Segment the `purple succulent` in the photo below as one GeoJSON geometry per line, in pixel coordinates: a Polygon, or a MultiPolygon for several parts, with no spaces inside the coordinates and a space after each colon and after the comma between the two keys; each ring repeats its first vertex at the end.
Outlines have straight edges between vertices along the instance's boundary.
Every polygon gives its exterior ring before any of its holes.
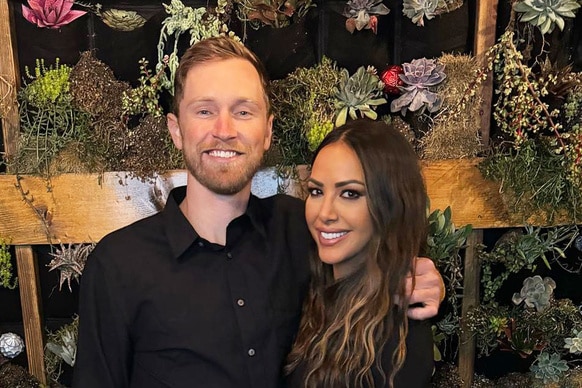
{"type": "Polygon", "coordinates": [[[430,59],[423,58],[413,60],[412,62],[403,64],[403,74],[398,75],[405,85],[399,87],[403,95],[391,102],[391,112],[401,111],[402,115],[406,115],[407,110],[415,111],[427,109],[431,113],[436,112],[442,106],[442,98],[437,94],[429,90],[443,81],[446,77],[443,64],[438,64],[435,59],[430,59]]]}

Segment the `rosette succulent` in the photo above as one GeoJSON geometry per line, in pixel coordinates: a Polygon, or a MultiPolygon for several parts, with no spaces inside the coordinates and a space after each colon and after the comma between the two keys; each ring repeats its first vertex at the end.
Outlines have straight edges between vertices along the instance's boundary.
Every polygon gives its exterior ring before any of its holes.
{"type": "Polygon", "coordinates": [[[430,113],[436,112],[441,107],[443,99],[437,94],[429,90],[443,81],[446,77],[443,64],[438,64],[435,59],[430,59],[422,58],[413,60],[412,62],[403,64],[403,73],[399,77],[403,81],[404,85],[400,87],[402,95],[391,103],[391,112],[401,111],[402,115],[406,115],[407,110],[423,112],[426,108],[430,113]]]}
{"type": "Polygon", "coordinates": [[[512,298],[513,303],[517,305],[523,302],[529,307],[535,307],[538,312],[542,311],[549,305],[551,297],[556,286],[556,284],[554,280],[548,277],[543,279],[538,275],[526,278],[523,282],[523,286],[519,293],[515,293],[512,298]]]}
{"type": "Polygon", "coordinates": [[[366,68],[362,66],[356,72],[353,76],[349,77],[349,72],[345,69],[341,69],[341,76],[339,88],[334,89],[335,98],[336,116],[335,126],[339,126],[345,124],[348,114],[353,119],[357,119],[357,112],[360,112],[361,117],[366,117],[375,120],[378,114],[374,111],[374,107],[388,102],[381,96],[384,85],[376,74],[375,69],[370,67],[366,68]]]}
{"type": "Polygon", "coordinates": [[[117,9],[109,9],[99,14],[104,23],[113,29],[120,31],[131,31],[141,27],[146,23],[146,19],[134,11],[130,11],[117,9]]]}
{"type": "Polygon", "coordinates": [[[513,10],[519,13],[519,20],[522,22],[527,22],[537,27],[541,30],[542,34],[551,33],[557,25],[560,30],[563,30],[565,23],[564,18],[574,18],[576,10],[581,6],[578,0],[525,0],[514,3],[513,10]]]}
{"type": "Polygon", "coordinates": [[[551,382],[558,382],[563,373],[569,369],[569,368],[565,360],[562,360],[558,354],[540,353],[540,354],[534,363],[529,368],[536,378],[543,380],[544,384],[551,382]]]}
{"type": "Polygon", "coordinates": [[[574,336],[570,338],[565,338],[565,343],[564,348],[568,349],[570,354],[571,353],[576,354],[581,354],[582,352],[582,330],[578,331],[579,330],[574,330],[574,336]]]}
{"type": "Polygon", "coordinates": [[[377,17],[373,15],[385,15],[390,12],[389,8],[382,3],[382,0],[349,0],[344,11],[343,15],[347,17],[346,24],[346,28],[351,34],[355,30],[370,29],[375,33],[377,33],[377,17]]]}
{"type": "Polygon", "coordinates": [[[54,29],[57,29],[86,14],[86,11],[71,10],[74,3],[74,0],[28,0],[29,7],[22,5],[22,13],[24,18],[30,22],[35,24],[39,27],[46,27],[54,29]]]}
{"type": "Polygon", "coordinates": [[[419,26],[424,26],[424,18],[429,20],[435,17],[437,8],[440,0],[403,0],[403,12],[406,16],[412,20],[412,22],[419,26]]]}

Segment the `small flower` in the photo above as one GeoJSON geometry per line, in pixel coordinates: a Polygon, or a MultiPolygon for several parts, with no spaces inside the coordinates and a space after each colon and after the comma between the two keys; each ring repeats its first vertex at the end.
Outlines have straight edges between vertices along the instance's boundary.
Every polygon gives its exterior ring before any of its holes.
{"type": "Polygon", "coordinates": [[[513,303],[517,305],[523,302],[529,307],[535,307],[538,312],[542,311],[549,305],[551,296],[556,286],[556,284],[554,280],[548,277],[543,279],[538,275],[526,278],[523,283],[523,286],[519,293],[515,293],[512,298],[513,303]]]}
{"type": "Polygon", "coordinates": [[[0,354],[8,358],[13,358],[22,352],[25,346],[23,341],[21,337],[14,333],[4,333],[0,338],[0,354]]]}
{"type": "Polygon", "coordinates": [[[382,72],[380,78],[384,84],[384,92],[388,94],[393,94],[397,95],[401,93],[400,88],[403,84],[403,82],[400,78],[400,75],[403,74],[403,68],[398,65],[392,65],[382,72]]]}
{"type": "Polygon", "coordinates": [[[575,336],[571,338],[565,338],[565,344],[564,348],[569,349],[570,354],[571,353],[580,354],[582,353],[582,330],[578,331],[579,330],[574,330],[574,332],[575,336]]]}
{"type": "Polygon", "coordinates": [[[86,14],[85,11],[70,10],[75,2],[71,0],[28,0],[29,8],[22,4],[22,11],[24,18],[30,22],[35,24],[39,27],[46,27],[56,29],[61,27],[86,14]]]}

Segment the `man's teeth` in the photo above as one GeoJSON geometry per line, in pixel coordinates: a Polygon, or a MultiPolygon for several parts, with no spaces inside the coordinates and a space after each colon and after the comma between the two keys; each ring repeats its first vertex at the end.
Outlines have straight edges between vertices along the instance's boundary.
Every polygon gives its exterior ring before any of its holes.
{"type": "Polygon", "coordinates": [[[321,236],[325,239],[331,240],[329,239],[335,239],[340,237],[346,234],[348,232],[341,232],[331,233],[321,232],[321,236]]]}
{"type": "Polygon", "coordinates": [[[216,150],[214,150],[209,152],[209,155],[216,157],[225,158],[230,158],[236,156],[236,152],[232,151],[216,150]]]}

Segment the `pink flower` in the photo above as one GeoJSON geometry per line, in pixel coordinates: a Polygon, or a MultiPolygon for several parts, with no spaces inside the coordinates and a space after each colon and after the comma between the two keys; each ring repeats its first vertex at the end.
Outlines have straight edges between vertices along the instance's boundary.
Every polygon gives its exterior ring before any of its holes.
{"type": "Polygon", "coordinates": [[[86,11],[70,10],[75,2],[72,0],[28,0],[29,8],[22,4],[22,11],[24,18],[30,22],[35,24],[39,27],[46,27],[56,29],[61,27],[86,14],[86,11]]]}

